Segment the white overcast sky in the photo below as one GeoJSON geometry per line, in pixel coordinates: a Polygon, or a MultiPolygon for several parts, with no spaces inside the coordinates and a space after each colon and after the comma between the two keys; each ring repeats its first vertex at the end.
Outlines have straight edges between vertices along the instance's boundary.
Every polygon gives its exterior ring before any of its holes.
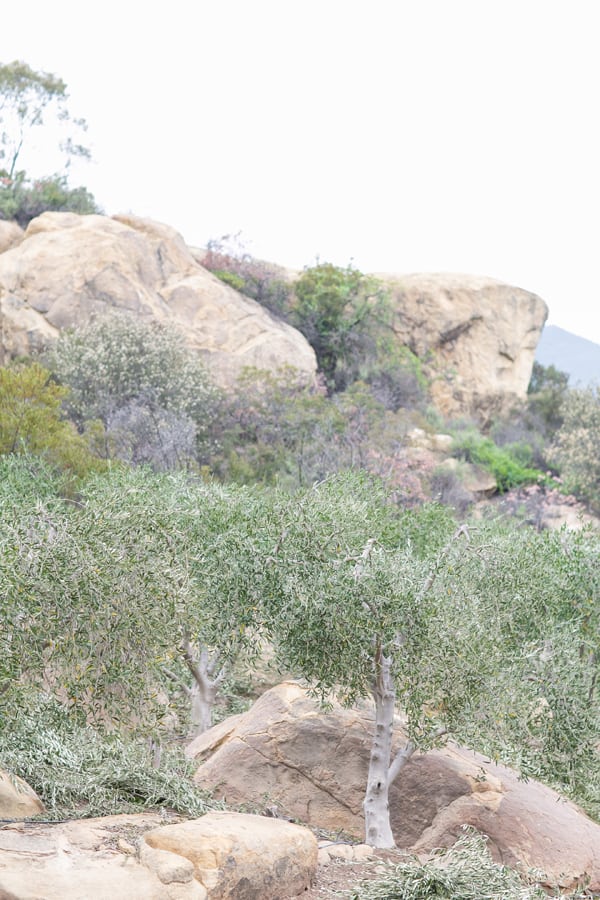
{"type": "MultiPolygon", "coordinates": [[[[72,112],[87,118],[94,163],[74,168],[71,181],[86,184],[108,214],[127,210],[171,224],[193,245],[239,229],[252,254],[300,268],[319,259],[380,272],[454,271],[489,275],[538,293],[550,306],[549,322],[600,343],[600,267],[598,263],[600,202],[600,2],[596,0],[208,0],[157,0],[86,3],[81,0],[23,0],[4,5],[0,33],[0,62],[22,59],[33,67],[60,75],[69,85],[72,112]]],[[[27,164],[38,175],[58,167],[39,140],[39,158],[27,164]]]]}

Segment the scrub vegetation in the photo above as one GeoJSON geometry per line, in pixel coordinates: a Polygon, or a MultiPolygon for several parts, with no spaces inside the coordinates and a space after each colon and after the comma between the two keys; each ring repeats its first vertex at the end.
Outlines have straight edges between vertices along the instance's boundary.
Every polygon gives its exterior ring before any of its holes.
{"type": "MultiPolygon", "coordinates": [[[[394,846],[387,801],[390,786],[416,750],[429,750],[452,737],[555,787],[600,819],[600,685],[600,541],[597,530],[545,532],[524,501],[476,512],[464,475],[470,465],[493,476],[499,493],[543,503],[560,491],[569,492],[588,510],[600,512],[600,392],[569,389],[563,373],[535,366],[527,401],[480,430],[475,422],[446,422],[430,407],[426,369],[408,348],[397,348],[390,327],[390,300],[383,283],[354,269],[317,261],[292,284],[285,273],[222,241],[211,243],[206,262],[218,276],[300,329],[315,349],[320,376],[310,385],[291,369],[275,374],[249,370],[231,394],[218,389],[177,331],[115,315],[66,332],[40,358],[16,360],[0,370],[0,765],[27,779],[40,793],[51,817],[90,815],[161,806],[197,816],[215,803],[193,788],[179,745],[212,725],[218,703],[238,708],[266,643],[282,668],[305,681],[324,701],[334,692],[345,704],[372,697],[377,724],[365,790],[366,841],[380,849],[394,846]],[[426,438],[442,431],[452,438],[446,469],[410,449],[415,428],[426,438]],[[394,713],[406,717],[408,740],[393,756],[394,713]]],[[[53,108],[66,118],[64,83],[15,62],[0,67],[0,216],[26,223],[35,196],[65,194],[44,207],[92,211],[93,200],[83,188],[71,190],[62,174],[34,184],[17,166],[26,137],[53,108]]],[[[490,860],[480,838],[470,835],[439,862],[401,865],[355,897],[534,897],[538,894],[490,860]]],[[[86,155],[71,139],[66,151],[86,155]]]]}

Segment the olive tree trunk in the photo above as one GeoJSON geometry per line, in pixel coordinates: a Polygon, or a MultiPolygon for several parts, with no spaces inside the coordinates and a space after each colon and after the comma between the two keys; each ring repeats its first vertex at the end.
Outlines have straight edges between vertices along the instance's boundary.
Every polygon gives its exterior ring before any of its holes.
{"type": "Polygon", "coordinates": [[[217,653],[211,657],[206,647],[198,649],[192,645],[187,635],[183,637],[182,643],[183,657],[192,676],[192,683],[187,692],[190,702],[190,736],[194,737],[208,730],[212,725],[212,714],[219,687],[225,676],[225,668],[221,668],[216,674],[219,658],[217,653]]]}
{"type": "Polygon", "coordinates": [[[367,785],[364,804],[366,843],[376,848],[383,849],[393,848],[395,844],[390,821],[389,798],[389,790],[393,782],[415,751],[415,746],[410,740],[391,760],[396,694],[392,670],[392,659],[384,655],[379,645],[376,654],[376,673],[373,688],[373,694],[375,702],[375,730],[371,749],[367,785]]]}

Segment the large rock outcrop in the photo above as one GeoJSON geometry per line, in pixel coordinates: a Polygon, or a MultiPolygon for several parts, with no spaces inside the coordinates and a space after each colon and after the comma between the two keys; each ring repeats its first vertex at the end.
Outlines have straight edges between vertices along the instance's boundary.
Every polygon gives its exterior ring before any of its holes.
{"type": "Polygon", "coordinates": [[[164,816],[149,813],[53,823],[16,823],[0,828],[0,897],[17,897],[21,900],[172,900],[281,900],[299,895],[309,887],[317,869],[317,840],[308,829],[282,821],[256,816],[217,812],[194,820],[165,824],[164,816]]]}
{"type": "Polygon", "coordinates": [[[455,274],[413,274],[409,275],[380,275],[390,288],[395,311],[394,329],[399,341],[408,347],[436,373],[432,387],[435,405],[446,414],[491,414],[499,408],[526,396],[536,349],[548,312],[546,304],[537,295],[489,278],[455,274]]]}
{"type": "MultiPolygon", "coordinates": [[[[189,744],[187,754],[201,762],[194,779],[201,787],[211,789],[231,803],[276,804],[281,814],[333,831],[344,831],[361,838],[365,831],[362,809],[374,722],[370,707],[349,710],[336,706],[325,713],[297,683],[287,682],[265,693],[248,712],[218,725],[189,744]]],[[[467,823],[488,836],[492,856],[508,865],[545,871],[548,884],[566,887],[589,878],[594,889],[600,889],[600,827],[572,803],[562,800],[556,792],[534,781],[522,782],[511,769],[491,763],[487,758],[450,743],[443,749],[412,757],[389,793],[392,827],[398,846],[423,851],[453,844],[467,823]]],[[[398,738],[405,740],[398,727],[398,738]]]]}
{"type": "Polygon", "coordinates": [[[259,816],[225,812],[213,812],[193,821],[162,827],[148,833],[143,838],[142,860],[148,865],[164,872],[162,880],[168,883],[168,867],[181,865],[182,858],[191,864],[191,875],[206,888],[209,898],[216,900],[235,898],[242,900],[282,900],[300,895],[309,887],[316,873],[318,848],[316,839],[309,829],[297,825],[259,816]]]}
{"type": "Polygon", "coordinates": [[[230,288],[196,262],[180,235],[168,226],[131,216],[81,216],[70,213],[45,213],[29,224],[23,240],[0,255],[0,362],[35,349],[56,337],[61,329],[85,323],[93,317],[113,310],[174,324],[181,329],[189,346],[200,353],[218,382],[229,387],[246,365],[272,371],[290,365],[311,378],[317,368],[313,350],[299,332],[269,314],[263,307],[230,288]]]}

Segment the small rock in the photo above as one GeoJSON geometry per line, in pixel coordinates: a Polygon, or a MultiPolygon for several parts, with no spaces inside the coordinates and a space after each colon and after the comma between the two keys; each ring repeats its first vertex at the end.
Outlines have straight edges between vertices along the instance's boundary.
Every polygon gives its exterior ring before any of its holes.
{"type": "Polygon", "coordinates": [[[366,844],[361,844],[353,846],[355,860],[360,861],[371,859],[375,856],[375,851],[370,845],[366,844]]]}
{"type": "Polygon", "coordinates": [[[188,859],[176,853],[151,847],[142,839],[139,854],[140,861],[149,869],[157,875],[163,884],[184,883],[190,882],[194,876],[194,864],[188,859]]]}
{"type": "Polygon", "coordinates": [[[333,844],[326,848],[329,856],[334,859],[354,860],[355,859],[353,846],[349,844],[333,844]]]}
{"type": "Polygon", "coordinates": [[[117,846],[120,851],[128,855],[135,855],[136,849],[131,843],[124,839],[120,838],[117,842],[117,846]]]}
{"type": "Polygon", "coordinates": [[[44,805],[34,790],[20,777],[10,774],[0,768],[0,817],[20,819],[39,815],[45,811],[44,805]]]}
{"type": "Polygon", "coordinates": [[[319,866],[327,865],[331,862],[331,858],[327,849],[325,848],[319,848],[318,853],[317,862],[319,866]]]}

